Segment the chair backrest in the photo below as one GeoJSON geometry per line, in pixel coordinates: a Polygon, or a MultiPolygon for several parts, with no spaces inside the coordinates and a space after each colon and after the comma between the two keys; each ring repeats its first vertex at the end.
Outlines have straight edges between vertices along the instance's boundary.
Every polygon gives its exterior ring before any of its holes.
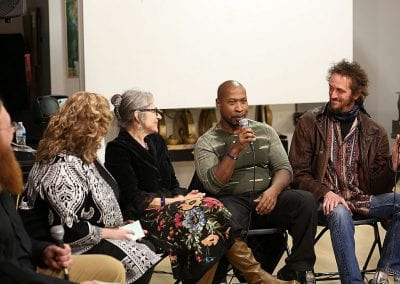
{"type": "Polygon", "coordinates": [[[53,113],[55,113],[59,108],[59,104],[57,98],[53,96],[49,95],[50,96],[38,96],[37,101],[42,122],[45,121],[47,122],[53,113]]]}
{"type": "Polygon", "coordinates": [[[34,119],[36,123],[41,125],[42,131],[46,128],[51,116],[54,114],[68,97],[69,96],[57,95],[48,95],[44,96],[41,96],[37,97],[34,112],[34,119]]]}

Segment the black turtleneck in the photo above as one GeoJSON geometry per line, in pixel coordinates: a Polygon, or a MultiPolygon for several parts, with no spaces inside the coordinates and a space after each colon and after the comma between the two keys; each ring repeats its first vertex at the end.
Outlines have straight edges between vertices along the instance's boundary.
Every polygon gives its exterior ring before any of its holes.
{"type": "Polygon", "coordinates": [[[354,121],[355,117],[354,117],[352,121],[342,121],[340,122],[341,134],[343,141],[344,139],[349,132],[354,121]]]}

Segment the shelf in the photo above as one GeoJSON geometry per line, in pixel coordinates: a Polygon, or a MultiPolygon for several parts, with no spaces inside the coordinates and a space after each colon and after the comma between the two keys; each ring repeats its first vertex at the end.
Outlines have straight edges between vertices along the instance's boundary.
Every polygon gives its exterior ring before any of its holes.
{"type": "Polygon", "coordinates": [[[167,145],[169,151],[189,150],[193,150],[194,148],[194,144],[179,144],[177,145],[167,145]]]}

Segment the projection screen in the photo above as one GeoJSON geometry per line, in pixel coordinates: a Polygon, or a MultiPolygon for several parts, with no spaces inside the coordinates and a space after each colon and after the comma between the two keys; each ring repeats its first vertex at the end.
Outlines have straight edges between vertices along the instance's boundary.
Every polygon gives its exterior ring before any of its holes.
{"type": "Polygon", "coordinates": [[[239,80],[247,89],[249,104],[282,104],[320,102],[328,100],[326,74],[331,64],[344,58],[351,60],[353,51],[353,0],[282,0],[276,1],[262,0],[95,0],[82,0],[84,53],[84,84],[86,90],[100,93],[108,97],[134,87],[153,92],[158,108],[214,107],[218,84],[229,79],[239,80]]]}

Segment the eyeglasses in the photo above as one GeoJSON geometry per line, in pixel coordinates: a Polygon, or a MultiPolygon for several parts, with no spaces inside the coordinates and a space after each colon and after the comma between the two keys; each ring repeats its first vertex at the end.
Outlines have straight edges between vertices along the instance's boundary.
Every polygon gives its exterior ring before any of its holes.
{"type": "Polygon", "coordinates": [[[16,131],[17,123],[15,122],[11,122],[9,126],[7,127],[0,128],[0,130],[8,130],[12,129],[13,133],[14,132],[16,131]]]}
{"type": "Polygon", "coordinates": [[[137,111],[144,112],[154,112],[152,113],[157,114],[162,115],[163,114],[162,110],[161,110],[157,108],[154,108],[150,109],[137,109],[137,111]]]}

